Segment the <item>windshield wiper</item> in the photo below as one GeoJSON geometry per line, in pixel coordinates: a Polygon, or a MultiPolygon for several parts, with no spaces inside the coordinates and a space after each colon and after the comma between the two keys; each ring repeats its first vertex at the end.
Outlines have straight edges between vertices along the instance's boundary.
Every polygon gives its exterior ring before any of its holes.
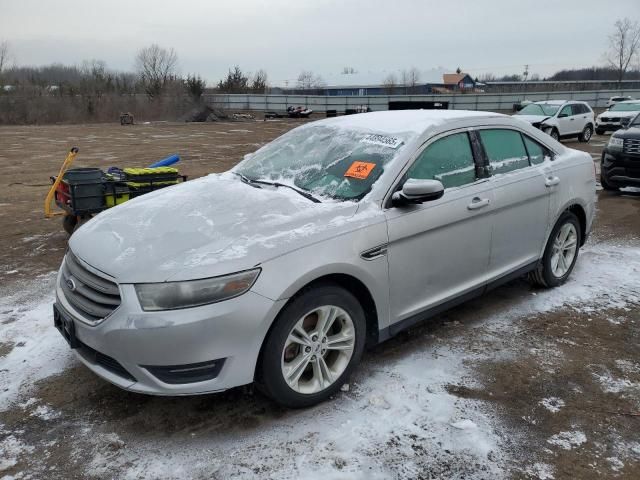
{"type": "Polygon", "coordinates": [[[272,186],[277,187],[284,187],[288,188],[292,190],[315,203],[322,203],[321,201],[310,193],[304,190],[299,189],[290,185],[285,184],[278,182],[272,182],[264,180],[252,179],[242,174],[237,172],[232,172],[239,176],[243,182],[256,188],[262,188],[259,184],[272,186]]]}
{"type": "Polygon", "coordinates": [[[249,178],[244,175],[237,172],[231,172],[233,173],[238,176],[239,176],[242,182],[255,188],[263,188],[258,185],[257,185],[255,181],[249,178]]]}

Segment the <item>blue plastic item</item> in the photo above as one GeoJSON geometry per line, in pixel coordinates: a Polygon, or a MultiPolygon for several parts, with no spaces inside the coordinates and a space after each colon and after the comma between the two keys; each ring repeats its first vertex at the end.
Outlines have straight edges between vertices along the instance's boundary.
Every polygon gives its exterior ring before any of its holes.
{"type": "Polygon", "coordinates": [[[154,163],[149,166],[149,168],[168,166],[172,165],[180,161],[180,158],[178,154],[174,154],[154,163]]]}

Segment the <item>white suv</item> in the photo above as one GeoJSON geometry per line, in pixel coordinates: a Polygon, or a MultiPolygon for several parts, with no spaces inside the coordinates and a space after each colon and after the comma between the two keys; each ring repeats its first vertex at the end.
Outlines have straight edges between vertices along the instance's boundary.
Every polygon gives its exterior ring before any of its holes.
{"type": "Polygon", "coordinates": [[[618,103],[630,100],[633,100],[633,98],[629,96],[614,96],[609,99],[606,104],[606,108],[609,108],[618,103]]]}
{"type": "Polygon", "coordinates": [[[594,130],[594,113],[591,108],[586,102],[574,101],[555,100],[531,103],[515,114],[516,117],[529,123],[552,136],[556,141],[562,138],[577,137],[580,142],[588,142],[592,137],[594,130]]]}
{"type": "Polygon", "coordinates": [[[601,135],[607,131],[621,129],[623,119],[633,119],[640,111],[640,100],[631,100],[616,103],[596,118],[596,134],[601,135]]]}

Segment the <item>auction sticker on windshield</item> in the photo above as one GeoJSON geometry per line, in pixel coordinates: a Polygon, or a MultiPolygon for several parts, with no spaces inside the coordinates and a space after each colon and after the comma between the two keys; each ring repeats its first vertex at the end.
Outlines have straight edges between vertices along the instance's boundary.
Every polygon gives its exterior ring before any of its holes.
{"type": "Polygon", "coordinates": [[[380,145],[392,148],[396,148],[403,143],[403,140],[397,137],[388,136],[377,134],[370,134],[365,136],[362,140],[362,142],[373,144],[380,145]]]}
{"type": "Polygon", "coordinates": [[[377,164],[358,161],[354,161],[344,175],[346,177],[352,177],[358,179],[366,179],[377,164]]]}

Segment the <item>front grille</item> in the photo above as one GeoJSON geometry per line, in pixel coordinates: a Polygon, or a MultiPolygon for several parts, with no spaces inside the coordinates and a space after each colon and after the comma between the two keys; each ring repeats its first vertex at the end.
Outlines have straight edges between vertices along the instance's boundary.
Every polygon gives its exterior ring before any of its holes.
{"type": "Polygon", "coordinates": [[[634,155],[640,155],[640,139],[624,139],[623,144],[623,153],[634,155]]]}
{"type": "Polygon", "coordinates": [[[82,356],[90,362],[99,365],[110,372],[133,382],[137,381],[118,361],[111,357],[101,353],[78,340],[79,345],[78,349],[82,356]]]}
{"type": "Polygon", "coordinates": [[[620,118],[614,117],[602,117],[602,121],[607,122],[612,122],[616,123],[620,122],[620,118]]]}
{"type": "Polygon", "coordinates": [[[96,323],[108,316],[119,306],[121,301],[119,289],[116,283],[90,271],[81,264],[70,250],[66,256],[62,266],[62,275],[60,286],[67,301],[90,323],[96,323]]]}

